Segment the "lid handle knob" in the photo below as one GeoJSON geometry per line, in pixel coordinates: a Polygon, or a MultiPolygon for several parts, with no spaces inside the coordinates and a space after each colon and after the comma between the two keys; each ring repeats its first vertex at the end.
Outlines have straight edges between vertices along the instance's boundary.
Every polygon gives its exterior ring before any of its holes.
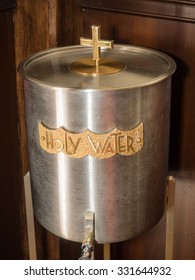
{"type": "Polygon", "coordinates": [[[77,61],[72,62],[69,66],[70,71],[83,75],[89,75],[95,76],[112,74],[117,73],[125,69],[126,66],[121,62],[110,57],[106,55],[107,51],[104,52],[104,56],[105,57],[101,58],[101,48],[112,49],[114,48],[114,41],[112,40],[101,40],[100,37],[100,30],[101,26],[91,25],[92,31],[92,39],[81,37],[80,40],[81,45],[86,46],[92,47],[93,49],[93,58],[89,57],[91,58],[86,57],[82,58],[77,61]]]}
{"type": "Polygon", "coordinates": [[[93,60],[95,60],[95,63],[96,67],[99,67],[99,62],[101,58],[101,47],[110,48],[111,50],[114,46],[114,41],[112,40],[102,40],[101,41],[100,36],[101,38],[100,33],[101,26],[92,25],[91,27],[92,29],[92,39],[85,38],[81,37],[80,40],[80,44],[84,46],[92,46],[93,48],[93,60]]]}

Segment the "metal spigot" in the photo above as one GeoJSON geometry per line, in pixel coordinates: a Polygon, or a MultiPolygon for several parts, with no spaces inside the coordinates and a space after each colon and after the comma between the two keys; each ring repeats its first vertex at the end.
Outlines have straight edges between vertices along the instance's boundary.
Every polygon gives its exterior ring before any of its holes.
{"type": "Polygon", "coordinates": [[[85,237],[82,243],[81,248],[81,257],[78,259],[81,260],[89,260],[93,259],[94,245],[94,213],[92,212],[87,212],[85,216],[85,237]]]}
{"type": "Polygon", "coordinates": [[[81,256],[79,259],[80,260],[90,260],[92,259],[92,255],[94,250],[94,240],[92,235],[90,236],[86,239],[83,242],[81,246],[81,251],[82,249],[81,256]]]}

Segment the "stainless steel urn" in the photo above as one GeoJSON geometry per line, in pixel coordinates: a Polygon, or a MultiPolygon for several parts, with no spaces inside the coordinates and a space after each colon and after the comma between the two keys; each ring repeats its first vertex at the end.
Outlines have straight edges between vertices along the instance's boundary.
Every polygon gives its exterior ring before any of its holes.
{"type": "Polygon", "coordinates": [[[107,243],[123,241],[134,237],[154,226],[162,216],[165,208],[165,196],[168,161],[169,131],[171,80],[171,76],[175,70],[175,63],[169,56],[157,51],[140,47],[125,45],[117,45],[112,49],[113,45],[94,38],[85,46],[75,46],[58,48],[40,52],[35,54],[21,63],[19,69],[24,78],[25,104],[31,180],[35,216],[44,227],[53,233],[65,239],[81,242],[85,234],[85,214],[89,211],[94,213],[95,240],[99,243],[107,243]],[[93,48],[93,59],[89,60],[92,55],[91,44],[93,48]],[[99,51],[102,45],[101,56],[99,51]]]}

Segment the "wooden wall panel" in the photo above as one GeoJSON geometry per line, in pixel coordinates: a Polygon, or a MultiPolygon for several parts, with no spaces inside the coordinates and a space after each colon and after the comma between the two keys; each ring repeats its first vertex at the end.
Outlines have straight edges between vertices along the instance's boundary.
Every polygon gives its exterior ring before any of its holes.
{"type": "Polygon", "coordinates": [[[57,39],[56,37],[57,46],[63,46],[79,44],[79,39],[82,35],[82,9],[80,3],[82,1],[78,0],[70,1],[58,0],[57,7],[57,28],[56,26],[57,34],[57,39]]]}
{"type": "Polygon", "coordinates": [[[180,44],[182,44],[184,48],[184,55],[182,58],[185,65],[185,75],[183,79],[183,86],[182,90],[183,94],[182,107],[182,125],[183,123],[180,139],[181,137],[181,143],[180,147],[181,151],[181,169],[185,171],[189,171],[194,172],[195,168],[195,109],[194,111],[195,105],[195,96],[194,92],[195,86],[195,24],[188,23],[186,27],[186,33],[182,41],[182,36],[181,39],[180,44]]]}
{"type": "Polygon", "coordinates": [[[176,186],[177,190],[175,200],[176,198],[175,211],[175,223],[174,236],[173,259],[180,260],[195,260],[195,201],[195,173],[190,171],[186,172],[183,172],[178,175],[176,179],[176,186]]]}
{"type": "Polygon", "coordinates": [[[81,0],[81,6],[84,8],[102,11],[106,11],[124,14],[131,14],[140,15],[153,18],[159,18],[170,19],[180,21],[195,22],[195,4],[193,0],[189,1],[177,0],[160,0],[162,1],[154,0],[122,0],[118,1],[114,0],[101,0],[103,1],[95,0],[81,0]]]}
{"type": "Polygon", "coordinates": [[[15,63],[14,40],[13,10],[5,10],[0,12],[0,224],[1,228],[0,233],[0,259],[22,259],[24,255],[23,238],[24,227],[21,220],[20,204],[22,199],[21,184],[21,179],[20,175],[21,171],[21,167],[19,153],[19,145],[17,117],[16,81],[15,74],[15,63]]]}
{"type": "Polygon", "coordinates": [[[0,3],[0,10],[1,12],[4,11],[10,10],[14,11],[13,10],[16,6],[16,0],[1,0],[0,3]]]}

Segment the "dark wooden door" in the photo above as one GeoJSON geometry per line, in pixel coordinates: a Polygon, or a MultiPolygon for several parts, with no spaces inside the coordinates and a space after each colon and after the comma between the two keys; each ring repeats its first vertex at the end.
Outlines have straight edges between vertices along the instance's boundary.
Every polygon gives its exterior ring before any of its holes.
{"type": "Polygon", "coordinates": [[[20,149],[18,126],[17,101],[16,88],[16,76],[15,57],[14,36],[13,11],[16,5],[15,1],[1,1],[0,4],[0,229],[0,259],[23,259],[25,255],[24,243],[25,221],[22,224],[23,216],[21,209],[23,201],[21,170],[20,149]]]}

